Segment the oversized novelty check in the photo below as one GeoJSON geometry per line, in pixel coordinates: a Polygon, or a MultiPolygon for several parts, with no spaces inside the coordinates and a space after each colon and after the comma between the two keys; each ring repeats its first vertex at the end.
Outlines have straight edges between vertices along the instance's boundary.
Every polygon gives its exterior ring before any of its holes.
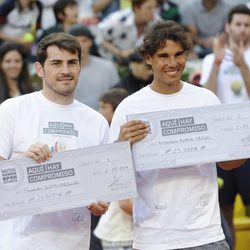
{"type": "Polygon", "coordinates": [[[2,220],[17,216],[38,214],[85,206],[97,201],[111,201],[135,197],[137,194],[134,171],[132,160],[130,145],[128,142],[123,142],[94,147],[86,148],[63,152],[55,154],[50,160],[42,164],[38,164],[29,158],[23,158],[12,160],[0,161],[0,220],[2,220]]]}
{"type": "Polygon", "coordinates": [[[242,104],[236,104],[212,106],[164,111],[141,114],[128,115],[127,120],[143,120],[150,124],[150,130],[148,135],[142,140],[134,144],[132,149],[136,171],[139,171],[152,169],[167,168],[186,166],[194,164],[224,161],[236,159],[250,158],[250,102],[242,104]]]}

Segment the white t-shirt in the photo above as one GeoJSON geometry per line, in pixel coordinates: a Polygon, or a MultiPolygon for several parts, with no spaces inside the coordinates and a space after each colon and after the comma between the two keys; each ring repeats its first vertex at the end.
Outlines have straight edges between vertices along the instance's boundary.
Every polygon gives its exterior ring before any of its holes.
{"type": "Polygon", "coordinates": [[[102,240],[113,242],[125,242],[131,241],[133,240],[132,221],[132,217],[120,208],[119,203],[117,202],[112,202],[109,207],[108,211],[101,217],[97,226],[94,232],[97,237],[102,240]]]}
{"type": "MultiPolygon", "coordinates": [[[[137,176],[138,198],[135,199],[133,212],[134,218],[134,249],[150,250],[155,249],[160,250],[186,248],[202,245],[225,239],[221,226],[220,214],[218,200],[218,192],[216,168],[214,163],[184,167],[137,172],[137,176]]],[[[123,100],[116,110],[112,121],[110,133],[113,140],[117,139],[121,125],[125,123],[127,114],[132,114],[174,109],[213,105],[219,105],[220,103],[217,97],[210,91],[206,89],[197,87],[184,82],[181,90],[177,93],[166,95],[155,92],[148,86],[123,100]]]]}
{"type": "Polygon", "coordinates": [[[22,10],[24,11],[19,11],[18,8],[15,8],[7,15],[6,20],[7,18],[6,24],[2,26],[1,33],[2,31],[5,35],[14,36],[21,36],[25,34],[27,32],[32,32],[32,25],[36,24],[38,16],[39,16],[39,10],[36,5],[32,10],[28,9],[22,10]]]}
{"type": "MultiPolygon", "coordinates": [[[[233,59],[233,55],[231,51],[227,49],[224,57],[220,66],[218,75],[217,80],[217,92],[216,94],[222,103],[228,104],[229,103],[239,103],[249,101],[249,98],[244,81],[241,75],[240,69],[234,64],[233,59]]],[[[200,82],[203,86],[208,79],[213,66],[214,58],[215,58],[214,54],[208,54],[204,59],[202,65],[201,78],[200,82]]],[[[250,49],[245,51],[244,56],[245,61],[250,69],[250,49]]]]}
{"type": "MultiPolygon", "coordinates": [[[[28,149],[30,145],[38,142],[48,144],[52,152],[57,152],[77,148],[93,146],[106,143],[108,135],[108,125],[105,119],[98,113],[80,102],[76,101],[69,105],[62,105],[56,104],[46,99],[41,92],[35,92],[33,93],[9,99],[0,105],[0,156],[9,159],[17,156],[28,149]]],[[[0,222],[0,249],[3,250],[63,250],[89,250],[90,230],[90,212],[84,207],[82,208],[73,209],[33,216],[24,216],[0,222]]]]}

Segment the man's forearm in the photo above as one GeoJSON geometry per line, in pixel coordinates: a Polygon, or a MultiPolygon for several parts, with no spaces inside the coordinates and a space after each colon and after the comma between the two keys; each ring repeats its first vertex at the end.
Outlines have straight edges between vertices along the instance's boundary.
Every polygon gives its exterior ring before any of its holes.
{"type": "Polygon", "coordinates": [[[249,97],[250,95],[250,71],[247,65],[245,63],[244,65],[240,67],[241,74],[245,84],[247,91],[249,97]]]}
{"type": "Polygon", "coordinates": [[[225,170],[231,170],[239,167],[243,165],[247,160],[248,159],[242,159],[238,160],[234,160],[230,161],[220,162],[217,163],[219,167],[225,170]]]}
{"type": "Polygon", "coordinates": [[[212,69],[210,73],[210,75],[208,79],[204,85],[204,87],[210,90],[214,93],[216,94],[217,92],[217,81],[218,73],[220,65],[220,62],[215,59],[215,60],[213,64],[212,69]]]}
{"type": "Polygon", "coordinates": [[[109,42],[104,41],[101,45],[102,47],[106,49],[114,55],[118,57],[120,56],[120,49],[116,47],[116,46],[109,42]]]}
{"type": "Polygon", "coordinates": [[[96,3],[92,5],[92,10],[95,12],[93,13],[97,13],[103,11],[111,2],[111,0],[101,0],[96,3]]]}

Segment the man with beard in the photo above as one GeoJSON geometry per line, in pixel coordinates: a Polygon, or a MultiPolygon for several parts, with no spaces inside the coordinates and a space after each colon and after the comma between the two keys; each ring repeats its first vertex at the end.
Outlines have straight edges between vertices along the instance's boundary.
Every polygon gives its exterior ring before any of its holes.
{"type": "MultiPolygon", "coordinates": [[[[233,103],[240,103],[250,101],[250,50],[249,46],[250,38],[250,11],[246,5],[239,5],[232,8],[228,16],[228,21],[225,28],[226,34],[218,37],[214,41],[213,54],[208,55],[204,58],[201,76],[201,84],[212,91],[217,95],[221,102],[226,104],[233,103]]],[[[234,231],[233,222],[234,201],[237,193],[241,195],[243,201],[247,209],[247,213],[250,217],[250,161],[248,160],[243,166],[231,171],[225,171],[219,168],[218,169],[218,176],[224,180],[224,184],[219,193],[220,203],[223,212],[233,232],[234,231]]]]}

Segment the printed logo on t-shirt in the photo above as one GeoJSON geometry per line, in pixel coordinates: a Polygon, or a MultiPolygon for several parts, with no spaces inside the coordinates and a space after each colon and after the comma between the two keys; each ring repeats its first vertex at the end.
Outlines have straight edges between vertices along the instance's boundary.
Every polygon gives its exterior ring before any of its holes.
{"type": "Polygon", "coordinates": [[[78,147],[79,132],[75,129],[74,123],[66,122],[53,121],[49,121],[42,126],[42,133],[43,141],[45,141],[49,145],[52,152],[61,152],[67,150],[74,149],[78,147]]]}
{"type": "Polygon", "coordinates": [[[68,135],[78,137],[78,130],[77,132],[74,128],[74,124],[73,123],[61,122],[49,122],[47,128],[43,128],[43,133],[46,134],[51,134],[68,135]]]}
{"type": "Polygon", "coordinates": [[[51,147],[51,152],[62,152],[66,150],[67,148],[67,143],[66,143],[63,141],[56,141],[54,145],[52,146],[51,147]]]}

